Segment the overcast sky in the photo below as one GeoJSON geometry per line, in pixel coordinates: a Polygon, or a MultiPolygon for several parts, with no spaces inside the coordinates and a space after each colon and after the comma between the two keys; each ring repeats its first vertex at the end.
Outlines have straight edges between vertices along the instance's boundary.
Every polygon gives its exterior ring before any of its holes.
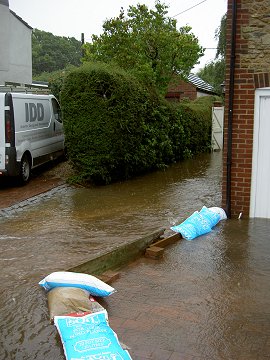
{"type": "MultiPolygon", "coordinates": [[[[95,1],[87,0],[9,0],[9,7],[12,10],[32,27],[49,32],[59,36],[74,37],[79,40],[81,39],[81,33],[84,33],[85,41],[91,41],[91,34],[99,35],[102,31],[102,25],[105,20],[119,15],[121,6],[126,10],[131,5],[135,5],[138,3],[146,4],[149,8],[154,8],[155,0],[99,0],[95,1]]],[[[214,48],[218,45],[214,38],[215,31],[220,24],[220,20],[227,10],[227,0],[168,0],[163,2],[169,6],[168,16],[177,18],[177,24],[178,28],[185,25],[192,26],[192,31],[199,40],[199,44],[205,48],[214,48]]],[[[205,55],[201,60],[200,64],[195,67],[195,71],[202,67],[209,61],[214,60],[216,49],[205,49],[205,55]]]]}

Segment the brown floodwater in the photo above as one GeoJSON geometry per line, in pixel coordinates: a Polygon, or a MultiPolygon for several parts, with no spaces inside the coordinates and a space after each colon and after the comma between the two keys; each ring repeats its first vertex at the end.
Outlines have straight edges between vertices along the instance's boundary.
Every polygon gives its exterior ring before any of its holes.
{"type": "MultiPolygon", "coordinates": [[[[53,271],[67,269],[92,257],[99,252],[130,240],[135,239],[163,227],[169,231],[170,226],[183,220],[193,212],[204,206],[221,206],[221,197],[222,153],[212,153],[172,165],[165,171],[160,171],[128,181],[107,186],[87,189],[69,188],[62,189],[50,198],[43,199],[22,210],[15,211],[8,216],[0,218],[0,292],[0,359],[47,359],[58,360],[65,359],[53,325],[49,325],[46,297],[37,283],[45,276],[53,271]]],[[[207,236],[208,241],[197,246],[190,252],[188,248],[190,242],[182,242],[181,257],[172,261],[172,271],[181,266],[181,277],[186,273],[186,291],[188,291],[190,275],[200,280],[200,284],[209,294],[213,293],[214,303],[207,304],[205,336],[209,336],[214,341],[210,346],[217,347],[216,339],[221,335],[230,338],[230,330],[240,326],[239,320],[247,313],[258,322],[269,335],[270,313],[270,289],[269,284],[270,264],[269,260],[270,246],[270,220],[262,219],[225,220],[207,236]],[[206,264],[204,273],[199,265],[201,261],[206,264]],[[230,316],[231,312],[239,315],[235,317],[230,316]],[[217,237],[219,241],[210,241],[217,237]],[[237,297],[233,298],[237,289],[237,297]]],[[[227,359],[235,359],[232,353],[227,359]]],[[[194,282],[189,286],[194,287],[194,282]]]]}

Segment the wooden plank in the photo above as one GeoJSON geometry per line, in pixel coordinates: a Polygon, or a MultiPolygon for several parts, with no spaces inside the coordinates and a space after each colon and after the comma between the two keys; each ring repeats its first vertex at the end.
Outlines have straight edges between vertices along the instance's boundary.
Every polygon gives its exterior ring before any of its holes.
{"type": "Polygon", "coordinates": [[[150,247],[153,246],[159,247],[163,248],[169,245],[173,244],[178,241],[182,239],[182,237],[180,233],[176,233],[168,237],[157,241],[150,245],[150,247]]]}
{"type": "Polygon", "coordinates": [[[120,273],[115,271],[109,270],[107,271],[101,275],[98,276],[99,279],[106,283],[110,285],[111,284],[116,280],[120,278],[120,273]]]}
{"type": "Polygon", "coordinates": [[[163,257],[164,253],[164,248],[159,247],[155,246],[150,246],[150,247],[146,249],[145,256],[145,257],[155,259],[159,259],[163,257]]]}
{"type": "Polygon", "coordinates": [[[114,248],[110,251],[103,252],[96,256],[83,263],[68,269],[68,271],[79,272],[91,274],[95,275],[99,275],[109,270],[117,269],[131,261],[132,261],[141,256],[144,255],[146,249],[155,241],[159,239],[164,233],[165,229],[160,229],[152,233],[118,246],[114,248]]]}

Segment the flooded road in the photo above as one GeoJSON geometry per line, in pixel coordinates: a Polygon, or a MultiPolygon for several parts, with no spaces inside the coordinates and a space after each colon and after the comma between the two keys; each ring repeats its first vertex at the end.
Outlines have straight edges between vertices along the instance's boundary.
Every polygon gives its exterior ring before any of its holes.
{"type": "Polygon", "coordinates": [[[114,285],[118,291],[110,300],[108,310],[116,332],[122,336],[122,341],[130,346],[134,360],[148,359],[177,360],[265,360],[270,358],[270,288],[269,284],[270,272],[269,254],[270,246],[269,236],[270,224],[269,220],[259,219],[249,221],[233,219],[221,222],[208,234],[191,241],[183,240],[166,249],[164,259],[158,262],[143,258],[121,271],[121,277],[114,285]]]}
{"type": "MultiPolygon", "coordinates": [[[[189,160],[172,166],[166,170],[140,177],[133,180],[102,187],[87,189],[63,188],[51,198],[36,203],[8,217],[0,217],[0,264],[1,268],[0,281],[0,359],[47,359],[58,360],[65,359],[54,327],[49,325],[46,298],[43,291],[38,285],[39,280],[53,271],[67,269],[92,257],[100,251],[142,236],[162,227],[168,229],[171,225],[178,223],[203,206],[221,206],[221,175],[222,163],[221,154],[215,153],[200,156],[195,160],[189,160]]],[[[270,222],[266,220],[240,221],[228,221],[221,224],[209,235],[209,239],[215,235],[219,237],[219,242],[209,241],[206,253],[198,246],[193,258],[211,265],[211,286],[217,290],[216,301],[225,298],[229,287],[239,287],[239,303],[234,305],[241,314],[241,305],[247,297],[252,297],[252,309],[260,308],[262,318],[257,321],[269,320],[269,303],[270,295],[267,281],[270,272],[267,256],[270,249],[270,242],[265,234],[270,230],[270,222]],[[243,273],[236,270],[243,265],[243,273]],[[236,246],[227,246],[233,242],[236,246]],[[259,240],[254,242],[254,236],[259,240]]],[[[228,319],[229,306],[223,311],[213,308],[210,320],[223,325],[228,319]]],[[[238,326],[237,319],[229,318],[231,327],[238,326]]],[[[196,274],[204,281],[203,273],[196,274]]],[[[192,271],[201,271],[195,265],[192,271]]]]}

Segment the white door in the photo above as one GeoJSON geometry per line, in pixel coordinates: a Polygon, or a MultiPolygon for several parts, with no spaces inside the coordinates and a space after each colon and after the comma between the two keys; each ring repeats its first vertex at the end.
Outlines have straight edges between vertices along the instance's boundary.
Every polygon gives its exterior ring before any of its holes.
{"type": "Polygon", "coordinates": [[[255,107],[254,126],[253,149],[252,172],[251,190],[250,213],[250,217],[270,218],[270,143],[270,88],[266,88],[264,89],[257,89],[255,93],[255,107]]]}
{"type": "Polygon", "coordinates": [[[5,108],[4,104],[5,98],[5,94],[0,94],[0,171],[5,169],[5,108]]]}
{"type": "Polygon", "coordinates": [[[224,112],[224,107],[212,107],[212,150],[215,151],[222,150],[223,148],[223,132],[224,112]]]}

